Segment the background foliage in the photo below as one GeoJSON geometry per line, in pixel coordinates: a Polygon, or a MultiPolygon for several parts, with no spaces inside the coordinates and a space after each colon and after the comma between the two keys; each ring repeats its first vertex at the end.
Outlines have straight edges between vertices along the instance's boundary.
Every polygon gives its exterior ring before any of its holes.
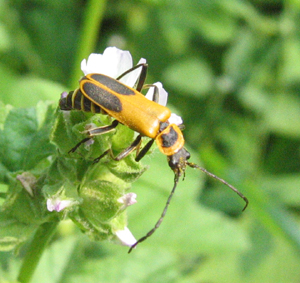
{"type": "MultiPolygon", "coordinates": [[[[32,282],[160,282],[299,282],[300,246],[299,214],[300,202],[300,158],[299,154],[300,138],[300,4],[298,0],[171,0],[88,1],[72,0],[10,0],[0,0],[0,97],[2,102],[17,107],[35,107],[40,100],[58,101],[62,91],[76,88],[80,73],[80,61],[92,52],[102,53],[106,46],[115,46],[132,52],[135,63],[143,56],[149,64],[148,82],[162,81],[169,94],[169,107],[183,117],[186,128],[184,132],[188,146],[192,151],[192,161],[201,162],[204,167],[233,184],[250,199],[249,208],[241,214],[243,202],[225,187],[191,169],[187,169],[186,179],[179,186],[165,221],[159,231],[128,256],[126,249],[104,242],[92,242],[67,221],[61,224],[49,248],[43,256],[32,282]]],[[[142,162],[151,167],[133,186],[132,190],[138,194],[138,203],[129,210],[129,227],[136,237],[144,234],[158,218],[172,184],[173,176],[163,156],[156,152],[142,162]]],[[[16,277],[23,253],[23,248],[16,258],[12,253],[0,253],[1,270],[0,280],[12,280],[16,277]]],[[[1,185],[1,191],[5,192],[7,186],[1,185]]]]}

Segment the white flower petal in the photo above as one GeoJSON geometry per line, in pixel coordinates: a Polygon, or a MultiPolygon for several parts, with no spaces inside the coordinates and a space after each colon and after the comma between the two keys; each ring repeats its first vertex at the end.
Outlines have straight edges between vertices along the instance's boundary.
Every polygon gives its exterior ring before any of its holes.
{"type": "Polygon", "coordinates": [[[109,47],[104,50],[103,57],[103,64],[105,67],[105,73],[101,72],[101,74],[104,74],[109,76],[113,78],[116,78],[129,69],[132,68],[133,64],[132,61],[132,57],[129,51],[124,51],[119,49],[115,47],[109,47]]]}
{"type": "Polygon", "coordinates": [[[115,232],[115,234],[122,245],[130,246],[130,247],[138,241],[134,238],[134,237],[130,231],[126,226],[124,229],[125,230],[119,230],[115,232]]]}
{"type": "Polygon", "coordinates": [[[132,68],[132,58],[130,52],[121,50],[115,47],[109,47],[104,50],[103,54],[98,54],[94,53],[90,54],[88,60],[84,59],[81,63],[81,69],[85,75],[92,73],[98,73],[106,75],[111,77],[116,78],[127,70],[132,68]]]}
{"type": "MultiPolygon", "coordinates": [[[[161,105],[166,106],[168,97],[168,93],[166,91],[163,87],[162,83],[158,82],[157,82],[153,84],[158,87],[159,98],[159,102],[157,102],[161,105]]],[[[155,89],[154,87],[150,87],[146,95],[146,98],[150,100],[153,100],[154,91],[155,89]]]]}
{"type": "Polygon", "coordinates": [[[174,113],[171,113],[171,115],[169,119],[168,120],[169,123],[172,124],[180,125],[183,124],[183,121],[181,117],[174,113]]]}
{"type": "Polygon", "coordinates": [[[103,63],[103,55],[101,54],[92,53],[88,58],[88,60],[84,59],[83,60],[81,63],[81,69],[85,75],[92,73],[103,73],[101,72],[105,70],[103,63]]]}

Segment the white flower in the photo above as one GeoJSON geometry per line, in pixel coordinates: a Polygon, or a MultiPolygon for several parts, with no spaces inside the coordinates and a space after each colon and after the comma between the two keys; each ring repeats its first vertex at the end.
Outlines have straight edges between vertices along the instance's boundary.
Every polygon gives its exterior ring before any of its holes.
{"type": "Polygon", "coordinates": [[[52,197],[47,199],[47,210],[51,212],[55,210],[55,211],[59,212],[68,207],[69,207],[75,203],[74,201],[70,200],[62,200],[59,198],[52,197]]]}
{"type": "Polygon", "coordinates": [[[125,209],[127,207],[136,203],[137,202],[136,198],[137,196],[136,194],[131,192],[132,193],[128,193],[118,199],[118,202],[124,204],[121,209],[125,209]]]}
{"type": "MultiPolygon", "coordinates": [[[[92,73],[97,73],[106,75],[116,79],[125,72],[133,67],[132,57],[129,51],[124,51],[119,49],[115,47],[109,47],[104,50],[103,54],[97,54],[93,53],[89,56],[88,60],[84,59],[81,63],[81,69],[85,75],[92,73]]],[[[131,72],[120,79],[121,82],[130,87],[134,87],[139,77],[141,72],[141,68],[137,68],[137,69],[131,72]]],[[[145,59],[141,58],[138,64],[146,63],[145,59]]]]}
{"type": "Polygon", "coordinates": [[[119,230],[115,232],[115,234],[122,245],[130,246],[130,247],[136,243],[137,241],[134,237],[130,231],[126,226],[124,229],[125,230],[119,230]]]}

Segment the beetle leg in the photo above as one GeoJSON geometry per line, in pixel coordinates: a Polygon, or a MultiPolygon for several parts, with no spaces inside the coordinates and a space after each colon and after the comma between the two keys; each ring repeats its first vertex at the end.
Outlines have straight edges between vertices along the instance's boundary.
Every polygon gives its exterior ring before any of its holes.
{"type": "Polygon", "coordinates": [[[113,154],[111,153],[111,149],[109,149],[107,150],[102,154],[98,157],[93,160],[93,163],[97,163],[105,156],[109,153],[113,154]]]}
{"type": "Polygon", "coordinates": [[[124,158],[128,156],[132,151],[137,150],[137,154],[135,160],[137,162],[141,160],[146,154],[149,151],[155,140],[153,139],[152,139],[143,147],[141,151],[139,150],[141,143],[141,135],[138,135],[137,137],[130,146],[125,149],[115,157],[111,149],[109,149],[106,151],[100,156],[94,160],[94,163],[96,163],[100,161],[103,157],[109,153],[112,159],[116,160],[114,161],[119,161],[124,158]]]}
{"type": "Polygon", "coordinates": [[[136,83],[136,90],[140,92],[142,89],[144,85],[147,73],[147,71],[148,65],[146,63],[142,63],[135,66],[125,72],[118,77],[117,76],[117,80],[119,80],[126,75],[131,72],[141,67],[142,69],[139,77],[136,83]]]}
{"type": "Polygon", "coordinates": [[[138,162],[139,161],[143,158],[150,149],[153,144],[155,140],[153,139],[151,140],[143,147],[141,151],[138,152],[136,157],[135,160],[136,161],[138,162]]]}
{"type": "Polygon", "coordinates": [[[141,135],[138,135],[131,145],[124,150],[115,157],[113,154],[111,149],[110,149],[106,151],[100,156],[94,160],[95,163],[99,162],[105,155],[109,153],[112,159],[116,160],[114,161],[119,161],[124,158],[128,156],[132,151],[137,150],[137,154],[135,160],[135,161],[139,162],[146,154],[149,151],[155,140],[153,139],[148,142],[142,149],[141,151],[139,150],[141,143],[141,135]]]}
{"type": "Polygon", "coordinates": [[[92,138],[90,137],[86,137],[88,138],[85,138],[82,140],[77,144],[76,145],[76,146],[72,148],[72,149],[67,152],[70,153],[74,153],[80,145],[86,142],[92,138]]]}
{"type": "Polygon", "coordinates": [[[132,144],[125,149],[115,157],[112,152],[111,148],[107,150],[92,162],[96,163],[99,162],[103,157],[109,153],[112,159],[116,161],[120,161],[122,159],[126,157],[133,151],[138,147],[140,146],[141,140],[141,135],[138,135],[134,141],[133,140],[132,144]]]}
{"type": "Polygon", "coordinates": [[[86,131],[86,132],[89,136],[90,138],[97,135],[101,135],[109,132],[115,129],[116,127],[119,123],[117,120],[114,120],[111,125],[99,127],[92,129],[86,131]]]}
{"type": "Polygon", "coordinates": [[[153,84],[146,84],[148,85],[144,85],[143,88],[144,89],[152,87],[154,87],[154,91],[152,101],[157,102],[155,103],[159,103],[159,90],[157,86],[153,84]]]}
{"type": "Polygon", "coordinates": [[[141,73],[139,77],[138,81],[136,85],[136,90],[140,92],[141,92],[142,89],[144,85],[146,78],[147,74],[147,70],[148,66],[147,64],[144,64],[142,67],[141,73]]]}
{"type": "Polygon", "coordinates": [[[140,146],[141,142],[141,135],[138,135],[134,141],[133,141],[131,145],[124,150],[115,157],[112,156],[114,160],[118,161],[126,157],[133,151],[138,147],[140,146]]]}
{"type": "Polygon", "coordinates": [[[117,126],[119,122],[116,120],[114,120],[111,125],[95,128],[87,131],[89,137],[87,137],[80,141],[76,146],[71,149],[68,153],[72,153],[76,151],[79,146],[84,143],[91,139],[92,139],[93,136],[100,135],[107,133],[113,130],[117,126]]]}

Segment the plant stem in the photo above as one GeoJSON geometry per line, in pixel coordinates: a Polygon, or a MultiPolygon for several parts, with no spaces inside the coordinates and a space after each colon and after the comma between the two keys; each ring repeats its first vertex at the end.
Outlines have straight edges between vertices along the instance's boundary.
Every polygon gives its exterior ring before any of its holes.
{"type": "Polygon", "coordinates": [[[41,225],[36,232],[34,237],[28,249],[23,262],[18,278],[18,282],[25,283],[30,282],[43,252],[47,246],[54,233],[57,226],[59,222],[49,222],[41,225]]]}
{"type": "Polygon", "coordinates": [[[79,77],[83,75],[80,69],[80,62],[92,52],[93,52],[95,47],[102,20],[106,5],[106,0],[90,0],[87,5],[84,15],[82,28],[75,58],[69,83],[69,87],[72,89],[77,88],[79,77]]]}

